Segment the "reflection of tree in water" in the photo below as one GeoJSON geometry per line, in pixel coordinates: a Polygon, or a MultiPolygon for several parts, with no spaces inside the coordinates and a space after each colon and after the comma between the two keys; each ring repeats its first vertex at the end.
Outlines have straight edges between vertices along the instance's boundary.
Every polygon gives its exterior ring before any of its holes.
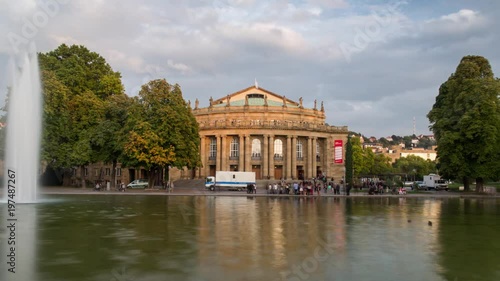
{"type": "Polygon", "coordinates": [[[185,202],[166,196],[147,196],[143,197],[129,196],[88,196],[80,195],[77,199],[52,205],[46,204],[40,205],[39,231],[38,268],[40,280],[142,280],[146,276],[157,273],[172,277],[172,280],[180,280],[190,272],[195,265],[195,261],[189,257],[196,251],[192,242],[195,240],[197,218],[198,214],[192,210],[188,211],[182,216],[178,205],[183,204],[191,207],[194,203],[195,197],[185,197],[185,202]]]}
{"type": "Polygon", "coordinates": [[[447,280],[500,280],[500,240],[498,236],[500,232],[500,205],[498,200],[490,199],[448,199],[443,202],[441,215],[439,241],[441,245],[441,250],[438,254],[438,261],[442,268],[442,276],[447,280]]]}

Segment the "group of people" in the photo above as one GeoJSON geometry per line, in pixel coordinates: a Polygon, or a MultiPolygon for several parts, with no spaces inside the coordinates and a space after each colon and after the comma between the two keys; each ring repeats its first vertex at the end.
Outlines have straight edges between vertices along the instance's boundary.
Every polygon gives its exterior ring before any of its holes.
{"type": "MultiPolygon", "coordinates": [[[[380,194],[378,195],[384,194],[386,189],[388,190],[388,186],[382,181],[376,181],[378,182],[370,181],[368,182],[363,182],[362,186],[359,188],[368,188],[368,193],[369,195],[380,194]]],[[[406,188],[402,187],[396,188],[398,187],[393,187],[391,190],[391,194],[395,195],[397,194],[401,195],[405,195],[407,193],[406,188]]]]}
{"type": "Polygon", "coordinates": [[[339,183],[335,184],[332,179],[332,181],[327,182],[320,180],[315,180],[311,181],[302,181],[298,182],[296,181],[292,183],[283,181],[271,183],[268,184],[267,189],[267,194],[282,194],[305,195],[319,195],[322,189],[325,194],[329,193],[338,194],[340,195],[340,187],[341,187],[339,183]]]}

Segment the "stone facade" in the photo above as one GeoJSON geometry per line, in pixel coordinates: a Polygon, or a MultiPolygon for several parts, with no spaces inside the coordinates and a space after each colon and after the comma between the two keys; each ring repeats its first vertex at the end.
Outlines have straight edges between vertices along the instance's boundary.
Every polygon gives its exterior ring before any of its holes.
{"type": "MultiPolygon", "coordinates": [[[[199,108],[197,100],[192,111],[199,124],[199,131],[201,140],[200,151],[202,166],[192,173],[192,177],[203,178],[207,176],[214,175],[216,171],[252,171],[256,173],[257,179],[308,179],[321,175],[325,175],[330,178],[341,179],[344,174],[344,163],[336,164],[334,160],[334,141],[341,140],[344,146],[347,140],[348,130],[347,126],[338,127],[325,124],[325,110],[322,102],[319,109],[315,100],[313,108],[304,108],[302,98],[297,102],[256,86],[252,86],[216,100],[210,99],[209,107],[199,108]]],[[[343,148],[342,154],[346,153],[343,148]]]]}

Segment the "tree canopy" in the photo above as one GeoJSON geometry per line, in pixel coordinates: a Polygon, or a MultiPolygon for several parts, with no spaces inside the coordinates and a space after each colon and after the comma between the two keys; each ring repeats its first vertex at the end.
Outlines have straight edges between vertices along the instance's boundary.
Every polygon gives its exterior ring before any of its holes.
{"type": "Polygon", "coordinates": [[[179,85],[171,85],[164,79],[153,80],[142,86],[138,97],[134,98],[134,104],[131,108],[127,126],[129,132],[124,149],[124,162],[131,166],[144,166],[153,174],[159,168],[164,168],[168,166],[194,168],[200,165],[198,124],[190,108],[182,97],[182,93],[179,85]]]}
{"type": "MultiPolygon", "coordinates": [[[[63,44],[53,51],[39,54],[39,59],[44,97],[44,132],[42,138],[42,159],[54,168],[70,168],[78,165],[83,170],[83,166],[96,161],[116,162],[117,156],[116,150],[109,147],[117,142],[111,138],[119,138],[116,128],[125,122],[118,122],[112,112],[116,110],[108,105],[117,96],[126,99],[119,72],[114,72],[104,58],[82,46],[68,46],[63,44]],[[104,140],[103,132],[109,133],[104,140]],[[119,123],[112,126],[113,121],[119,123]]],[[[82,186],[86,185],[82,177],[82,186]]]]}
{"type": "Polygon", "coordinates": [[[418,156],[412,155],[408,155],[408,156],[397,159],[393,166],[398,173],[402,173],[407,174],[408,177],[421,180],[423,176],[432,173],[436,173],[436,163],[430,160],[426,160],[418,156]]]}
{"type": "Polygon", "coordinates": [[[484,179],[498,179],[500,172],[500,113],[499,98],[500,86],[499,81],[495,78],[488,60],[480,56],[464,56],[454,72],[441,86],[434,105],[428,115],[437,143],[437,151],[439,174],[449,178],[463,178],[466,189],[468,189],[468,178],[476,179],[476,191],[482,191],[484,179]]]}

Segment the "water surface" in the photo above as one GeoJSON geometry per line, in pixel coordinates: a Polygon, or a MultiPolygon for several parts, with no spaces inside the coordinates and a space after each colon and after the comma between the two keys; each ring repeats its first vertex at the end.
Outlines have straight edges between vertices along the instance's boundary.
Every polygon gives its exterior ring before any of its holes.
{"type": "MultiPolygon", "coordinates": [[[[0,230],[2,257],[0,268],[2,280],[118,280],[151,281],[166,280],[416,280],[500,280],[500,218],[500,201],[495,199],[470,199],[376,198],[294,198],[199,196],[53,195],[53,202],[17,206],[17,274],[9,274],[6,268],[7,238],[9,234],[5,227],[0,230]]],[[[2,222],[6,221],[7,207],[3,203],[0,208],[2,222]]]]}

